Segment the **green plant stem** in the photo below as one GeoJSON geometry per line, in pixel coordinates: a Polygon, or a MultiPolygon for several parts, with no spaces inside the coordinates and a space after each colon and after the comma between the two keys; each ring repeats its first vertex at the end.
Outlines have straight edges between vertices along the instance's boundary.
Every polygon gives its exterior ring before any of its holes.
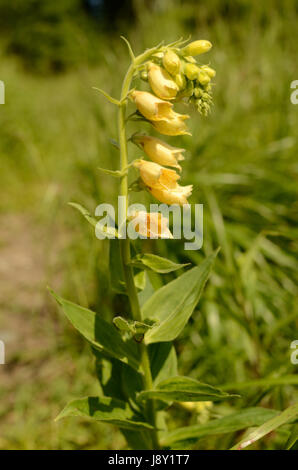
{"type": "MultiPolygon", "coordinates": [[[[146,52],[140,56],[136,58],[129,68],[123,82],[120,100],[118,118],[119,143],[120,149],[120,171],[124,171],[128,165],[126,127],[126,98],[129,91],[135,68],[142,60],[146,59],[146,52]]],[[[127,238],[120,241],[120,245],[123,268],[127,291],[133,318],[138,321],[142,320],[140,307],[136,287],[134,281],[133,269],[130,265],[131,256],[129,239],[127,238]]],[[[152,389],[152,379],[149,356],[147,348],[144,343],[140,343],[141,364],[143,372],[143,381],[145,390],[152,389]]],[[[156,417],[154,400],[147,400],[147,420],[155,427],[156,425],[156,417]]],[[[126,172],[121,176],[120,190],[120,194],[125,197],[126,205],[126,213],[128,206],[128,177],[126,172]]],[[[151,433],[152,449],[159,449],[158,438],[156,428],[151,433]]]]}

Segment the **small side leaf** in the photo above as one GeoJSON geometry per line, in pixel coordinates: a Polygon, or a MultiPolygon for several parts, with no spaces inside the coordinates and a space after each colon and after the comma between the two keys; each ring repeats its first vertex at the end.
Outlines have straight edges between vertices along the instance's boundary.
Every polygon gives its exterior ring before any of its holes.
{"type": "Polygon", "coordinates": [[[129,365],[138,371],[139,368],[139,363],[137,346],[132,340],[124,341],[121,336],[113,326],[104,320],[94,312],[86,308],[80,306],[62,298],[51,290],[50,291],[53,296],[61,306],[66,316],[72,324],[92,346],[99,350],[104,352],[110,356],[119,360],[129,365]]]}
{"type": "Polygon", "coordinates": [[[109,101],[113,104],[117,105],[118,106],[120,105],[120,101],[110,96],[108,93],[101,89],[96,87],[91,87],[95,90],[99,92],[109,101]]]}
{"type": "Polygon", "coordinates": [[[145,399],[159,399],[169,401],[218,401],[235,397],[237,395],[230,395],[212,386],[197,381],[191,378],[179,376],[176,376],[163,381],[156,385],[155,389],[141,392],[139,395],[140,400],[145,399]]]}
{"type": "Polygon", "coordinates": [[[124,173],[118,170],[111,170],[99,167],[97,167],[98,170],[103,173],[107,175],[112,176],[117,178],[121,178],[122,177],[124,173]]]}
{"type": "Polygon", "coordinates": [[[71,401],[62,411],[55,420],[70,416],[79,416],[91,418],[100,421],[118,426],[122,428],[135,431],[136,430],[154,429],[151,425],[142,420],[142,418],[135,416],[132,410],[126,402],[110,397],[87,397],[71,401]]]}
{"type": "MultiPolygon", "coordinates": [[[[72,202],[67,203],[73,207],[81,213],[90,224],[98,230],[99,229],[99,225],[97,225],[99,221],[95,217],[91,216],[90,212],[80,204],[72,202]]],[[[100,227],[102,234],[108,237],[114,238],[118,237],[118,233],[116,229],[113,227],[100,227]]]]}
{"type": "Polygon", "coordinates": [[[191,263],[183,264],[178,264],[171,261],[165,258],[152,254],[139,254],[134,258],[132,259],[130,264],[135,267],[142,269],[149,269],[158,273],[169,273],[177,270],[189,265],[191,263]]]}
{"type": "Polygon", "coordinates": [[[142,314],[143,318],[150,318],[158,320],[160,323],[145,334],[145,340],[146,344],[158,342],[171,341],[175,339],[181,332],[192,314],[199,300],[204,287],[210,274],[217,252],[215,252],[206,259],[199,267],[195,267],[189,270],[173,281],[162,287],[155,292],[144,305],[142,309],[142,314]]]}

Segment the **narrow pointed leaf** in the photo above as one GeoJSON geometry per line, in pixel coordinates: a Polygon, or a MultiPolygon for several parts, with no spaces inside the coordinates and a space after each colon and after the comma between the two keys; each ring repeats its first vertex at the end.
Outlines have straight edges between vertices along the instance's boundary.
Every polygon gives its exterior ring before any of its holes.
{"type": "Polygon", "coordinates": [[[139,361],[138,357],[137,346],[132,340],[124,341],[114,326],[108,323],[93,311],[89,310],[62,298],[51,290],[51,292],[54,297],[61,306],[65,314],[74,327],[97,349],[104,352],[110,356],[119,360],[129,365],[137,370],[139,369],[139,361]]]}
{"type": "Polygon", "coordinates": [[[100,421],[118,426],[122,428],[132,430],[153,429],[151,425],[142,420],[141,417],[136,417],[127,403],[123,401],[109,397],[87,397],[71,401],[62,411],[56,419],[56,420],[70,416],[79,416],[91,418],[100,421]]]}
{"type": "Polygon", "coordinates": [[[118,105],[119,107],[120,103],[119,100],[116,99],[110,96],[108,93],[101,89],[96,87],[91,87],[95,90],[99,92],[109,101],[113,104],[118,105]]]}
{"type": "Polygon", "coordinates": [[[112,176],[117,178],[121,178],[122,175],[123,177],[123,173],[121,171],[117,170],[111,170],[99,167],[97,167],[98,170],[103,173],[107,175],[112,176]]]}
{"type": "Polygon", "coordinates": [[[173,281],[162,287],[154,293],[144,305],[142,311],[143,318],[150,318],[158,320],[159,324],[145,334],[145,340],[146,344],[173,340],[180,334],[193,312],[199,300],[206,282],[209,276],[217,253],[214,253],[205,260],[199,267],[195,267],[186,272],[173,281]]]}
{"type": "Polygon", "coordinates": [[[139,254],[134,258],[132,259],[131,264],[132,266],[143,269],[149,269],[156,272],[161,273],[169,273],[177,270],[189,265],[189,263],[185,264],[178,264],[171,261],[165,258],[152,254],[139,254]]]}
{"type": "Polygon", "coordinates": [[[287,423],[293,419],[298,418],[298,402],[285,410],[277,416],[270,419],[263,424],[257,429],[254,430],[250,433],[242,440],[233,446],[231,450],[240,450],[252,444],[266,435],[273,431],[280,426],[287,423]]]}
{"type": "Polygon", "coordinates": [[[162,445],[165,446],[171,445],[177,442],[189,440],[196,440],[205,436],[230,433],[245,429],[254,426],[258,426],[270,419],[278,415],[278,411],[259,407],[253,407],[232,414],[224,417],[212,420],[205,424],[200,424],[181,428],[164,434],[162,438],[162,445]]]}
{"type": "Polygon", "coordinates": [[[117,230],[113,227],[101,227],[97,225],[99,221],[95,217],[91,216],[90,212],[85,208],[81,205],[76,203],[70,202],[68,204],[80,212],[90,224],[98,230],[99,230],[99,228],[103,235],[114,238],[119,236],[118,235],[117,230]]]}
{"type": "Polygon", "coordinates": [[[163,381],[156,385],[154,389],[141,392],[139,395],[140,400],[145,399],[157,399],[173,401],[218,401],[235,397],[235,395],[230,395],[212,386],[200,382],[188,377],[176,376],[163,381]]]}

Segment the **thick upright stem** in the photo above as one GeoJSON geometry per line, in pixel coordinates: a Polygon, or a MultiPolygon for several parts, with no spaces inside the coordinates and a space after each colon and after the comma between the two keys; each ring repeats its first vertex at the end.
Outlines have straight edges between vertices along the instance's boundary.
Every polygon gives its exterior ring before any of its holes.
{"type": "MultiPolygon", "coordinates": [[[[135,70],[135,66],[141,61],[144,55],[137,57],[128,70],[123,83],[119,107],[118,120],[119,141],[120,151],[120,158],[121,170],[125,170],[128,164],[127,149],[127,141],[125,124],[126,114],[126,98],[129,91],[132,78],[135,70]]],[[[130,240],[126,238],[120,241],[120,245],[123,268],[127,291],[129,299],[132,315],[134,319],[140,321],[142,318],[137,294],[137,290],[134,281],[133,270],[129,263],[131,259],[130,246],[130,240]]],[[[143,376],[144,390],[152,389],[152,378],[149,358],[147,348],[143,342],[139,344],[143,376]]],[[[156,420],[154,402],[153,400],[147,400],[147,418],[153,426],[156,426],[156,420]]],[[[125,171],[121,179],[120,194],[125,197],[126,203],[126,213],[128,206],[128,178],[125,171]]],[[[153,449],[159,449],[158,438],[155,428],[151,433],[152,445],[153,449]]]]}

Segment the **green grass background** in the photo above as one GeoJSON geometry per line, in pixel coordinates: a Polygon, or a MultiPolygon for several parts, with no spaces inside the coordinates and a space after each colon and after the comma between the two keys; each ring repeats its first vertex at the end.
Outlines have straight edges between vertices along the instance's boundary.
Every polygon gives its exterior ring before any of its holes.
{"type": "MultiPolygon", "coordinates": [[[[99,23],[87,16],[79,1],[43,2],[19,0],[12,5],[2,0],[0,6],[1,79],[6,85],[6,104],[0,106],[0,338],[6,343],[6,365],[0,367],[0,449],[125,449],[125,441],[116,428],[73,418],[54,423],[54,418],[67,401],[75,397],[98,392],[92,356],[87,345],[67,323],[46,291],[47,284],[71,300],[96,309],[106,318],[127,311],[125,300],[109,291],[107,261],[107,243],[96,240],[91,228],[66,202],[80,202],[91,211],[101,202],[116,202],[118,181],[98,173],[97,166],[117,169],[118,153],[108,140],[117,136],[115,109],[93,90],[92,86],[102,87],[113,96],[119,96],[122,77],[128,65],[127,49],[118,36],[126,35],[137,54],[163,40],[170,42],[181,36],[208,39],[214,46],[207,59],[217,71],[212,114],[207,119],[193,113],[190,125],[194,137],[168,139],[170,143],[187,148],[182,177],[183,184],[195,184],[195,190],[190,203],[204,203],[204,245],[202,250],[185,252],[181,241],[149,243],[143,248],[175,260],[197,263],[220,244],[221,249],[210,281],[200,303],[183,335],[176,341],[180,373],[233,390],[233,383],[242,382],[241,398],[225,405],[216,405],[204,413],[188,412],[174,405],[171,412],[170,428],[222,416],[238,409],[256,405],[284,409],[297,399],[292,380],[298,366],[290,363],[290,343],[297,338],[297,149],[298,107],[290,102],[290,83],[297,78],[297,3],[293,0],[275,1],[223,0],[130,2],[133,16],[110,17],[106,23],[99,23]],[[284,377],[285,385],[273,387],[266,379],[284,377]]],[[[199,440],[194,448],[204,449],[229,448],[238,436],[230,435],[199,440]]],[[[288,435],[287,426],[254,446],[259,449],[283,449],[288,435]]],[[[157,286],[175,276],[167,275],[153,279],[157,286]]],[[[138,150],[130,146],[130,159],[139,156],[138,150]]],[[[131,130],[151,130],[139,125],[131,125],[131,130]]]]}

